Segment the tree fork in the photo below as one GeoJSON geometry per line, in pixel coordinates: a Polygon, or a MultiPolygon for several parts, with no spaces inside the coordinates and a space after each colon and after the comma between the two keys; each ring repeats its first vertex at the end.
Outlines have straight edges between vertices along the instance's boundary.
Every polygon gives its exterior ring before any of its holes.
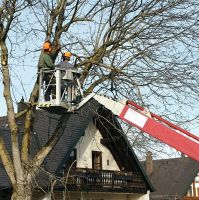
{"type": "Polygon", "coordinates": [[[32,198],[32,188],[30,183],[24,183],[22,184],[18,184],[14,185],[13,189],[13,193],[12,194],[11,200],[31,200],[32,198]]]}

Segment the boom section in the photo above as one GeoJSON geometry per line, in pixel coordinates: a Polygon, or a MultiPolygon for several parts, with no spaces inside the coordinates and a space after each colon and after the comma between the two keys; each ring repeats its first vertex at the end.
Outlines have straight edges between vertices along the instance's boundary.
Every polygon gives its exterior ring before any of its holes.
{"type": "Polygon", "coordinates": [[[151,113],[151,116],[148,116],[142,112],[145,109],[132,101],[117,102],[111,99],[109,99],[103,96],[95,95],[94,97],[99,103],[103,104],[106,108],[110,110],[121,119],[131,125],[139,129],[144,132],[168,145],[185,154],[191,158],[199,162],[199,138],[185,130],[153,113],[151,113]]]}

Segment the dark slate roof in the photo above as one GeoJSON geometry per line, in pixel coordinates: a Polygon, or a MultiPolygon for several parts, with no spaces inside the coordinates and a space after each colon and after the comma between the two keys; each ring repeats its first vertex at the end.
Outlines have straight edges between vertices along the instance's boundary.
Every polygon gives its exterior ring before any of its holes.
{"type": "MultiPolygon", "coordinates": [[[[59,140],[57,144],[53,149],[48,156],[46,160],[47,165],[50,165],[50,167],[46,166],[48,171],[52,173],[54,173],[58,168],[61,162],[67,153],[68,154],[72,150],[79,140],[80,138],[83,134],[90,121],[92,120],[99,105],[95,100],[92,100],[86,104],[82,107],[77,112],[70,114],[68,114],[68,120],[64,132],[59,140]]],[[[45,112],[42,114],[37,114],[34,121],[33,130],[34,135],[33,146],[37,146],[38,148],[34,148],[32,152],[33,155],[37,152],[39,147],[44,145],[51,135],[52,135],[57,124],[60,116],[51,114],[45,112]]]]}
{"type": "MultiPolygon", "coordinates": [[[[151,198],[149,199],[153,200],[157,199],[161,200],[162,199],[166,200],[175,199],[175,197],[181,198],[186,195],[187,192],[194,179],[199,172],[199,163],[187,157],[186,157],[181,158],[164,159],[158,160],[153,160],[153,173],[149,176],[150,180],[153,185],[155,189],[155,191],[150,194],[151,198]]],[[[142,162],[143,166],[145,167],[145,162],[142,162]]]]}
{"type": "MultiPolygon", "coordinates": [[[[153,188],[138,160],[119,124],[115,116],[111,112],[104,108],[102,110],[102,106],[93,99],[91,99],[85,104],[79,110],[74,113],[68,114],[68,119],[65,130],[60,139],[56,145],[47,157],[44,162],[44,166],[46,170],[54,174],[59,174],[59,170],[61,169],[62,165],[68,156],[80,139],[89,123],[93,120],[96,124],[100,131],[103,137],[102,144],[104,140],[107,145],[107,148],[109,148],[121,169],[123,166],[127,170],[140,173],[146,183],[147,188],[152,191],[153,188]]],[[[60,118],[60,115],[51,114],[46,111],[41,110],[37,110],[35,114],[35,119],[33,125],[31,141],[31,155],[34,156],[37,151],[46,143],[53,133],[58,122],[60,118]]],[[[0,188],[10,188],[10,182],[1,163],[0,165],[0,188]]],[[[3,136],[6,145],[9,150],[10,145],[9,128],[0,123],[0,127],[2,126],[0,134],[3,136]]],[[[23,128],[23,125],[20,126],[23,128]]]]}
{"type": "MultiPolygon", "coordinates": [[[[4,168],[1,161],[0,162],[0,189],[3,189],[10,188],[10,184],[11,184],[8,178],[4,168]]],[[[9,148],[10,140],[9,133],[10,133],[8,128],[6,127],[0,127],[0,134],[4,139],[5,146],[6,146],[9,152],[10,153],[11,153],[11,149],[9,148]]]]}
{"type": "Polygon", "coordinates": [[[1,118],[0,116],[0,128],[2,129],[8,127],[8,122],[6,121],[8,121],[6,116],[2,116],[1,118]]]}
{"type": "MultiPolygon", "coordinates": [[[[8,125],[8,120],[6,116],[2,116],[4,117],[0,117],[0,136],[3,137],[4,141],[4,143],[10,155],[11,155],[11,148],[10,144],[11,142],[10,135],[10,131],[8,125]]],[[[10,188],[11,183],[2,164],[1,159],[0,162],[0,189],[5,189],[10,188]]],[[[19,129],[23,130],[23,119],[21,119],[17,122],[19,129]]],[[[19,135],[19,140],[21,139],[21,135],[19,135]]],[[[20,131],[21,134],[23,132],[21,131],[20,131]]]]}

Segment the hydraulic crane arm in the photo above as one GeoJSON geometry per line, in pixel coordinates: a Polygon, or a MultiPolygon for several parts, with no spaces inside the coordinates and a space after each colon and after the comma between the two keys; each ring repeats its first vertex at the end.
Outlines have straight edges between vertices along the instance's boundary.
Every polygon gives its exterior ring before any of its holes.
{"type": "Polygon", "coordinates": [[[147,116],[141,112],[145,109],[144,108],[131,101],[119,102],[113,100],[106,97],[95,94],[93,97],[95,99],[101,104],[105,106],[106,108],[110,110],[121,119],[131,125],[136,127],[142,131],[147,133],[153,137],[165,143],[179,151],[185,154],[191,158],[199,162],[199,139],[198,137],[179,127],[151,112],[151,117],[147,116]]]}

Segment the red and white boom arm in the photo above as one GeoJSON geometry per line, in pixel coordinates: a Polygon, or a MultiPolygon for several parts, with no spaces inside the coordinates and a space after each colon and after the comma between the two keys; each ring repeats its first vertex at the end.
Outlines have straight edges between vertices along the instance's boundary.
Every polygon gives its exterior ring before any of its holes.
{"type": "Polygon", "coordinates": [[[95,99],[101,104],[103,105],[124,121],[131,125],[136,127],[142,131],[147,133],[153,137],[165,143],[179,151],[185,154],[191,158],[199,162],[199,137],[198,137],[179,127],[162,118],[154,113],[150,113],[151,117],[146,115],[142,112],[144,108],[138,105],[133,101],[117,102],[113,100],[106,97],[95,94],[93,97],[95,99]]]}

